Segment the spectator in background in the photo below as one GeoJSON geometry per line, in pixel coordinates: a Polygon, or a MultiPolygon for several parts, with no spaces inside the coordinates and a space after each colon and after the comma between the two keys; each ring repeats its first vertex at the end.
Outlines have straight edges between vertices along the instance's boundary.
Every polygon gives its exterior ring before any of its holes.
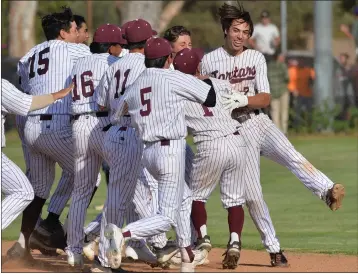
{"type": "Polygon", "coordinates": [[[276,51],[277,48],[280,44],[280,36],[279,31],[276,25],[271,23],[270,15],[268,11],[263,11],[261,14],[261,22],[255,25],[253,34],[249,41],[250,46],[264,54],[266,59],[268,62],[273,59],[272,57],[276,51]]]}
{"type": "Polygon", "coordinates": [[[289,80],[287,67],[285,63],[285,56],[276,52],[273,56],[273,60],[268,63],[267,73],[270,86],[271,98],[271,106],[270,104],[271,112],[271,117],[275,125],[285,134],[287,134],[288,125],[289,103],[289,94],[287,86],[289,80]]]}
{"type": "Polygon", "coordinates": [[[293,94],[295,98],[295,104],[294,108],[295,112],[295,120],[294,122],[296,130],[301,124],[301,120],[307,119],[308,125],[309,127],[312,121],[313,99],[313,82],[315,78],[315,74],[314,69],[306,65],[299,61],[297,69],[296,90],[293,94]]]}
{"type": "Polygon", "coordinates": [[[83,43],[86,44],[89,38],[88,28],[85,20],[83,16],[78,15],[74,15],[74,21],[76,22],[78,34],[77,41],[75,42],[79,43],[83,43]]]}
{"type": "Polygon", "coordinates": [[[356,56],[358,56],[358,7],[357,5],[354,9],[355,20],[353,21],[351,32],[348,26],[344,24],[341,24],[340,28],[343,33],[349,38],[354,40],[356,49],[356,56]]]}
{"type": "Polygon", "coordinates": [[[347,118],[347,113],[349,106],[348,88],[351,81],[350,80],[349,75],[350,67],[348,62],[349,60],[349,55],[346,53],[341,53],[339,56],[339,63],[341,65],[337,68],[336,72],[336,76],[339,81],[339,88],[341,92],[340,95],[343,95],[342,96],[339,101],[339,105],[343,105],[341,111],[338,116],[337,119],[344,120],[347,118]]]}

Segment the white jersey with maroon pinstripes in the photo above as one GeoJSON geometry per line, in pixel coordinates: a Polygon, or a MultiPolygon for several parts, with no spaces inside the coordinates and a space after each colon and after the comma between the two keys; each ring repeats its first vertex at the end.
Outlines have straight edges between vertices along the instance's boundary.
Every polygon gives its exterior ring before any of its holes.
{"type": "Polygon", "coordinates": [[[186,102],[185,114],[187,125],[194,138],[195,143],[214,139],[229,135],[237,131],[241,124],[235,120],[231,119],[231,115],[230,112],[224,109],[220,99],[221,95],[231,93],[231,86],[229,82],[225,80],[219,80],[214,78],[210,78],[215,90],[217,98],[216,106],[211,108],[206,107],[200,104],[190,101],[186,102]]]}
{"type": "Polygon", "coordinates": [[[71,77],[76,85],[72,91],[72,114],[79,114],[93,112],[98,112],[98,105],[96,101],[95,95],[97,92],[100,80],[109,67],[115,62],[119,60],[119,58],[114,56],[107,53],[101,54],[95,54],[79,59],[75,66],[74,66],[72,70],[71,77]]]}
{"type": "Polygon", "coordinates": [[[6,146],[5,145],[5,130],[4,132],[5,115],[8,113],[15,114],[23,116],[26,116],[30,108],[32,101],[32,96],[26,94],[17,89],[17,88],[8,81],[4,79],[1,79],[1,84],[2,100],[1,104],[2,120],[2,147],[6,146]]]}
{"type": "Polygon", "coordinates": [[[129,112],[136,128],[144,142],[155,142],[163,139],[174,140],[184,139],[187,135],[187,128],[185,120],[185,113],[184,109],[186,100],[194,101],[202,104],[207,98],[210,86],[195,77],[180,72],[167,69],[147,68],[126,91],[125,96],[125,100],[128,105],[129,112]]]}
{"type": "MultiPolygon", "coordinates": [[[[97,99],[97,103],[102,106],[104,106],[111,110],[111,113],[114,114],[119,99],[124,93],[127,87],[131,85],[146,68],[144,63],[145,57],[142,53],[129,53],[124,56],[117,62],[112,65],[106,72],[101,81],[97,99]]],[[[117,118],[116,120],[112,114],[111,117],[111,123],[116,124],[119,122],[117,118]]]]}
{"type": "MultiPolygon", "coordinates": [[[[33,53],[28,60],[24,60],[24,64],[26,67],[26,71],[28,74],[28,92],[32,95],[37,95],[48,94],[60,90],[69,86],[71,82],[71,72],[73,67],[79,58],[86,56],[91,54],[89,47],[83,44],[68,43],[60,40],[52,40],[41,43],[32,49],[33,53]]],[[[62,99],[57,101],[53,104],[43,109],[30,112],[29,115],[50,114],[70,114],[71,96],[69,95],[62,99]]]]}
{"type": "MultiPolygon", "coordinates": [[[[258,93],[270,93],[270,88],[267,76],[267,67],[265,57],[258,51],[250,49],[246,49],[239,56],[232,56],[222,47],[221,47],[205,55],[202,60],[201,67],[201,75],[208,75],[211,77],[230,81],[233,89],[247,96],[253,96],[258,93]]],[[[242,112],[251,111],[247,108],[242,108],[242,112]]]]}

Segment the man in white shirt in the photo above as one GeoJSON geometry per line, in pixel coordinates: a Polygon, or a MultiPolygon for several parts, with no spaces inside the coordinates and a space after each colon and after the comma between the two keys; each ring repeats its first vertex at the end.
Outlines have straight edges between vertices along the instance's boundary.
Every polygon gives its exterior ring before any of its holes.
{"type": "Polygon", "coordinates": [[[261,14],[261,22],[255,25],[253,34],[249,42],[252,48],[257,50],[264,54],[268,62],[270,60],[270,56],[272,56],[275,52],[280,43],[280,36],[279,31],[276,25],[271,23],[270,15],[268,11],[263,11],[261,14]]]}

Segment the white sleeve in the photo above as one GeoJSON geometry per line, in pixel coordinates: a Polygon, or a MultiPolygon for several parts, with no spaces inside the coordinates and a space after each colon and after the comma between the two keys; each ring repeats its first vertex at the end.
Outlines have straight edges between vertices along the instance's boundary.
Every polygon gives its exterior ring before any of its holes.
{"type": "Polygon", "coordinates": [[[191,101],[198,102],[201,104],[205,102],[207,98],[211,86],[193,76],[179,72],[176,76],[175,74],[175,80],[172,80],[172,84],[174,85],[174,92],[178,95],[187,99],[191,101]]]}
{"type": "Polygon", "coordinates": [[[267,74],[267,66],[265,58],[262,53],[257,53],[259,54],[258,59],[258,64],[256,67],[255,84],[256,90],[257,88],[258,93],[270,93],[270,88],[268,79],[267,74]]]}
{"type": "Polygon", "coordinates": [[[98,105],[103,106],[109,108],[110,104],[109,103],[109,75],[110,75],[112,70],[111,67],[110,67],[102,77],[97,87],[96,96],[96,101],[98,105]]]}
{"type": "Polygon", "coordinates": [[[2,107],[3,107],[10,113],[25,116],[27,115],[30,109],[32,101],[32,96],[24,93],[19,90],[13,85],[11,83],[4,79],[2,79],[1,81],[2,89],[1,87],[2,95],[2,107]]]}
{"type": "Polygon", "coordinates": [[[205,56],[204,56],[201,63],[200,64],[200,74],[205,76],[206,75],[210,74],[208,72],[207,65],[206,67],[207,62],[205,56]]]}

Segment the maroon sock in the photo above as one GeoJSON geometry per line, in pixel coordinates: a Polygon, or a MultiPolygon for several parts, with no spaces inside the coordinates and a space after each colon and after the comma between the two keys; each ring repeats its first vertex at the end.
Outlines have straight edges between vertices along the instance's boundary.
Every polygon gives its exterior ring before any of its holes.
{"type": "Polygon", "coordinates": [[[242,207],[243,206],[234,206],[236,207],[232,207],[228,208],[228,221],[230,234],[233,232],[237,233],[240,238],[241,238],[241,233],[243,228],[244,222],[244,211],[242,207]]]}
{"type": "Polygon", "coordinates": [[[191,247],[189,246],[187,247],[185,247],[185,249],[189,257],[191,264],[194,260],[195,256],[193,252],[191,247]]]}
{"type": "Polygon", "coordinates": [[[203,238],[202,237],[200,229],[202,225],[206,225],[207,219],[207,215],[204,202],[197,201],[193,201],[192,205],[191,220],[192,218],[193,225],[197,233],[199,239],[203,238]]]}
{"type": "Polygon", "coordinates": [[[46,199],[38,198],[40,197],[35,196],[34,200],[27,206],[23,212],[21,227],[21,232],[23,233],[25,240],[25,246],[28,247],[28,242],[29,238],[35,227],[39,217],[41,213],[42,208],[45,203],[46,199]]]}
{"type": "Polygon", "coordinates": [[[122,233],[122,234],[124,238],[130,238],[131,236],[131,234],[129,230],[122,233]]]}

